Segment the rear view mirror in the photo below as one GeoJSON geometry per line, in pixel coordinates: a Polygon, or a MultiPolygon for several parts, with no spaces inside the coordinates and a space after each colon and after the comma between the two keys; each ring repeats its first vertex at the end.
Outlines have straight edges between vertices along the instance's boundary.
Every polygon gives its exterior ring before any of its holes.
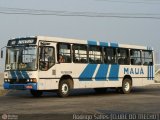
{"type": "Polygon", "coordinates": [[[3,58],[3,50],[1,50],[1,58],[3,58]]]}

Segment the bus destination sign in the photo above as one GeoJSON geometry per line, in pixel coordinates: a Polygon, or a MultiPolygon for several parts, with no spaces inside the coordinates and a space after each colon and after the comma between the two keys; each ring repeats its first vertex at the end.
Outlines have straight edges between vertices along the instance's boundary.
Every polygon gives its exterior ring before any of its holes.
{"type": "Polygon", "coordinates": [[[13,40],[9,40],[8,45],[8,46],[19,45],[23,45],[36,44],[36,39],[15,39],[13,40]]]}

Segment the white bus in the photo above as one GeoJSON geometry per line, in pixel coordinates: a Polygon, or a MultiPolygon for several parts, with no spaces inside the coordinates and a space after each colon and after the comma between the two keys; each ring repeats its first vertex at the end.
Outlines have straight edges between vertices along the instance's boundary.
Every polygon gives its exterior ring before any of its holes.
{"type": "Polygon", "coordinates": [[[123,93],[130,93],[133,86],[142,86],[153,83],[154,75],[154,63],[153,50],[151,47],[132,45],[127,45],[115,43],[107,42],[102,42],[91,40],[82,40],[62,38],[41,36],[37,36],[33,37],[17,38],[9,40],[7,45],[6,52],[6,58],[4,76],[4,89],[30,90],[31,94],[36,97],[41,96],[44,91],[56,91],[60,97],[65,97],[69,95],[71,89],[88,88],[94,88],[96,92],[105,92],[107,88],[115,88],[123,93]]]}

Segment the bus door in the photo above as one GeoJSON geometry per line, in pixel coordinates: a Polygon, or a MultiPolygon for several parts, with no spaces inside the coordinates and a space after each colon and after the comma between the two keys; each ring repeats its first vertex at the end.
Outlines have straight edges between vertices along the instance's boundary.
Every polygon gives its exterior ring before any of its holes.
{"type": "Polygon", "coordinates": [[[39,45],[40,46],[39,49],[39,88],[42,89],[52,89],[53,87],[53,85],[55,81],[54,81],[56,77],[56,73],[55,62],[56,58],[55,60],[56,55],[55,57],[55,52],[56,44],[51,42],[40,42],[39,45]]]}

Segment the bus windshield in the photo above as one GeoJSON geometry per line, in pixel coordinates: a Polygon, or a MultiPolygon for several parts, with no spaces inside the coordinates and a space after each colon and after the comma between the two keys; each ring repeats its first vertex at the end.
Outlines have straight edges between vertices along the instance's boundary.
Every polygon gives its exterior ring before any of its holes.
{"type": "Polygon", "coordinates": [[[38,69],[37,68],[37,47],[35,46],[31,46],[23,47],[18,46],[9,48],[7,48],[6,60],[6,64],[5,69],[8,70],[26,70],[30,71],[38,69]]]}

